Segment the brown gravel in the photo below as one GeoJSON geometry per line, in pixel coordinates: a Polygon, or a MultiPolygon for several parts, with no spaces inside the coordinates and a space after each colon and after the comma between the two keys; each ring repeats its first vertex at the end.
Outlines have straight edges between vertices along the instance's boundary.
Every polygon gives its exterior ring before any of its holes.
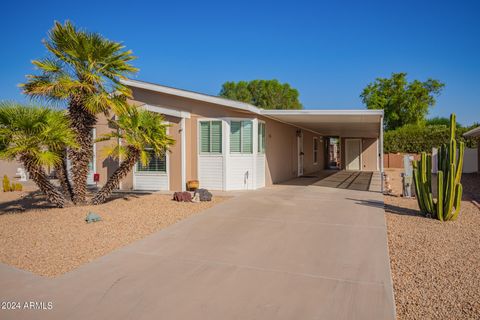
{"type": "MultiPolygon", "coordinates": [[[[408,199],[392,196],[385,196],[386,217],[388,233],[388,240],[397,312],[398,319],[480,319],[480,210],[469,201],[462,201],[462,210],[456,222],[442,222],[421,216],[415,199],[408,199]]],[[[463,184],[471,184],[470,180],[461,178],[463,184]]],[[[468,190],[472,190],[476,187],[468,185],[468,190]]]]}
{"type": "Polygon", "coordinates": [[[142,238],[156,231],[213,206],[226,199],[221,197],[214,197],[212,202],[192,203],[179,203],[171,200],[171,196],[158,194],[142,195],[121,195],[116,199],[102,205],[61,208],[49,208],[42,196],[35,192],[9,193],[0,193],[0,262],[1,262],[45,276],[58,276],[134,241],[142,238]],[[84,221],[86,214],[90,211],[97,212],[104,221],[88,224],[84,221]]]}

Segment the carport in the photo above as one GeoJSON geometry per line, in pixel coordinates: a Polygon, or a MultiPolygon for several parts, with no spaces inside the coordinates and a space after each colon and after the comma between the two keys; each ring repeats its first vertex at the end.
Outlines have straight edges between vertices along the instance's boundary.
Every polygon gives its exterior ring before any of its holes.
{"type": "MultiPolygon", "coordinates": [[[[331,158],[333,153],[338,154],[338,169],[350,171],[365,171],[376,172],[383,176],[383,110],[262,110],[261,114],[281,122],[290,124],[302,129],[321,135],[323,138],[324,155],[331,158]],[[338,142],[338,150],[332,151],[328,142],[330,137],[334,137],[338,142]]],[[[329,165],[331,159],[327,159],[325,163],[329,165]]],[[[303,149],[299,149],[299,158],[303,149]]],[[[328,169],[328,165],[326,165],[324,169],[328,169]]],[[[299,163],[303,160],[299,159],[299,163]]]]}

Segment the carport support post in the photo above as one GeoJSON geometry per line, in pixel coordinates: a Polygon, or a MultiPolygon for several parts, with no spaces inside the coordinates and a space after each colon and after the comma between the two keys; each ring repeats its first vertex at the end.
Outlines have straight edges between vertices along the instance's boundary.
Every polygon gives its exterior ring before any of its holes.
{"type": "Polygon", "coordinates": [[[384,154],[383,137],[384,131],[383,122],[384,118],[382,114],[380,121],[380,163],[381,183],[381,191],[383,194],[384,190],[384,154]]]}

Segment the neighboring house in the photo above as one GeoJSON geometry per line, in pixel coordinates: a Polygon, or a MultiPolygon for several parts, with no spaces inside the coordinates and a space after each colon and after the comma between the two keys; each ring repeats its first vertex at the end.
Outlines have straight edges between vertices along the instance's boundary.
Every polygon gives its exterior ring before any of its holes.
{"type": "Polygon", "coordinates": [[[480,126],[479,126],[463,134],[464,137],[477,138],[478,143],[477,146],[477,160],[478,164],[477,167],[477,171],[480,172],[480,126]]]}
{"type": "MultiPolygon", "coordinates": [[[[383,110],[263,110],[249,104],[222,98],[135,80],[126,80],[122,82],[133,90],[131,103],[153,112],[162,113],[170,126],[169,133],[177,142],[163,158],[152,157],[147,167],[138,163],[121,185],[122,190],[185,190],[187,180],[199,180],[200,187],[215,190],[236,190],[260,188],[330,168],[332,163],[338,168],[348,170],[383,171],[383,142],[383,110]]],[[[118,166],[118,161],[100,156],[102,147],[111,142],[100,142],[95,145],[95,157],[90,174],[99,173],[100,177],[99,185],[103,184],[118,166]]],[[[110,131],[106,118],[100,118],[95,131],[96,137],[110,131]]]]}

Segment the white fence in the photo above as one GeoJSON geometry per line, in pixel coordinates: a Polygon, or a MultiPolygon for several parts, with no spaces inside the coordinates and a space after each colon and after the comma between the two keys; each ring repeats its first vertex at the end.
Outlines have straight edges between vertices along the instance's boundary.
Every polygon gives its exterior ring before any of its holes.
{"type": "MultiPolygon", "coordinates": [[[[464,156],[463,173],[468,173],[477,172],[478,170],[478,154],[477,149],[467,148],[465,148],[464,156]]],[[[435,174],[438,170],[437,165],[437,159],[438,153],[436,148],[432,148],[432,170],[435,174]]]]}

